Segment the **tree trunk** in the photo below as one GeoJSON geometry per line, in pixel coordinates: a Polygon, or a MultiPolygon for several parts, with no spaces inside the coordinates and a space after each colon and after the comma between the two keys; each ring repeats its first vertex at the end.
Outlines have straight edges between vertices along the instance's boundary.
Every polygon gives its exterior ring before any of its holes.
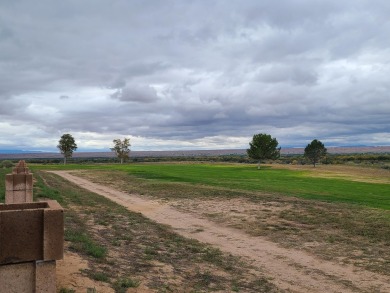
{"type": "Polygon", "coordinates": [[[66,165],[66,156],[64,156],[64,165],[66,165]]]}
{"type": "Polygon", "coordinates": [[[260,165],[261,161],[259,161],[258,164],[257,169],[260,170],[260,165]]]}
{"type": "Polygon", "coordinates": [[[120,163],[123,164],[123,159],[122,157],[120,163]]]}

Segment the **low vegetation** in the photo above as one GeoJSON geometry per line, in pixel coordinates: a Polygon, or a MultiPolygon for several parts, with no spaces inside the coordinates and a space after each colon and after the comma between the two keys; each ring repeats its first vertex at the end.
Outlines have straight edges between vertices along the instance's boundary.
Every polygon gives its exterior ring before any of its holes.
{"type": "MultiPolygon", "coordinates": [[[[57,176],[40,170],[45,169],[59,169],[76,170],[79,176],[131,193],[165,200],[180,210],[209,219],[219,224],[237,228],[251,235],[264,237],[285,247],[305,250],[323,259],[357,266],[375,272],[390,276],[390,192],[390,170],[364,167],[329,165],[321,165],[317,167],[297,165],[268,165],[257,171],[255,165],[242,164],[178,163],[111,164],[69,165],[30,165],[36,179],[34,197],[57,199],[65,208],[66,248],[78,253],[89,260],[89,268],[81,273],[93,280],[107,283],[117,292],[126,292],[127,288],[142,286],[154,289],[158,292],[277,292],[275,286],[263,275],[255,274],[239,258],[225,254],[217,249],[177,235],[165,226],[159,225],[104,198],[68,183],[57,176]]],[[[0,180],[0,196],[4,194],[4,180],[0,180]]],[[[4,176],[10,170],[0,169],[0,175],[4,176]]]]}
{"type": "MultiPolygon", "coordinates": [[[[202,187],[207,186],[229,190],[233,194],[244,191],[259,192],[270,194],[276,194],[292,196],[308,199],[320,200],[330,202],[341,202],[355,204],[375,208],[390,210],[389,178],[387,169],[382,171],[388,174],[383,176],[383,183],[353,180],[345,175],[331,176],[318,176],[309,169],[295,170],[278,167],[265,166],[262,170],[258,170],[253,166],[249,165],[215,164],[192,164],[179,163],[175,164],[130,164],[121,166],[115,165],[88,166],[78,165],[69,165],[67,169],[96,169],[112,171],[121,171],[127,173],[129,177],[147,180],[144,187],[154,189],[160,194],[164,194],[161,184],[190,184],[202,187]]],[[[130,191],[135,191],[133,186],[129,186],[130,191]]],[[[181,192],[179,196],[184,196],[181,192]]]]}
{"type": "Polygon", "coordinates": [[[147,164],[145,165],[130,165],[118,169],[102,170],[79,174],[95,181],[132,193],[151,196],[168,200],[179,209],[202,216],[206,216],[211,220],[221,224],[235,227],[255,236],[263,236],[288,248],[304,249],[325,259],[337,259],[344,263],[351,263],[376,272],[388,274],[390,270],[390,249],[390,237],[388,232],[390,228],[389,193],[389,171],[384,170],[372,177],[365,169],[352,167],[334,168],[330,166],[307,170],[287,170],[277,166],[265,168],[259,171],[253,166],[189,164],[147,164]],[[370,182],[378,179],[381,183],[370,182]],[[340,177],[344,179],[336,179],[331,177],[340,177]]]}
{"type": "Polygon", "coordinates": [[[65,233],[67,249],[77,252],[89,260],[89,268],[81,273],[94,280],[107,283],[117,292],[126,292],[126,288],[135,287],[142,285],[160,292],[208,292],[212,291],[273,292],[279,291],[263,276],[252,274],[249,267],[243,264],[239,258],[223,253],[219,250],[190,239],[183,238],[172,232],[170,228],[155,223],[137,213],[130,212],[123,207],[93,193],[88,192],[59,178],[58,176],[34,169],[34,174],[37,179],[34,192],[37,198],[52,198],[58,200],[65,208],[65,233]]]}
{"type": "Polygon", "coordinates": [[[10,168],[14,166],[14,163],[12,161],[8,160],[4,160],[0,162],[0,168],[7,169],[5,168],[10,168]]]}

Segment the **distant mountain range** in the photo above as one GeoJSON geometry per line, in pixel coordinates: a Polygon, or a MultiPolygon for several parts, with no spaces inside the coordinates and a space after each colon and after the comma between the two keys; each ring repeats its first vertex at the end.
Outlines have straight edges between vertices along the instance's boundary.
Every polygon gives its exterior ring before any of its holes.
{"type": "MultiPolygon", "coordinates": [[[[223,150],[185,150],[163,151],[131,151],[131,157],[181,157],[204,156],[238,155],[246,155],[246,149],[225,149],[223,150]]],[[[51,152],[11,150],[0,150],[0,159],[42,159],[63,158],[62,154],[51,152]]],[[[328,147],[328,152],[332,154],[345,154],[368,153],[390,153],[390,146],[376,146],[374,147],[361,146],[357,147],[328,147]]],[[[75,152],[73,155],[74,158],[109,158],[115,156],[113,152],[75,152]]],[[[281,153],[285,155],[304,154],[304,148],[282,148],[281,153]]]]}
{"type": "Polygon", "coordinates": [[[0,154],[17,154],[30,153],[28,154],[33,153],[42,153],[42,151],[38,151],[24,150],[4,150],[0,149],[0,154]]]}

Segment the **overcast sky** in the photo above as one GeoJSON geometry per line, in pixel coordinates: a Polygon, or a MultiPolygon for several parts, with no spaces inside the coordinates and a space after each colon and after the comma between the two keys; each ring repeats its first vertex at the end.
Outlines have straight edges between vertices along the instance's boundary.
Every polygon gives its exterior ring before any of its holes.
{"type": "Polygon", "coordinates": [[[153,150],[246,148],[254,133],[267,133],[277,138],[281,146],[305,146],[316,137],[327,146],[354,145],[390,145],[390,0],[286,0],[270,1],[248,0],[137,0],[84,0],[64,1],[42,0],[36,1],[0,0],[0,149],[55,150],[61,134],[72,133],[80,149],[109,149],[114,138],[131,137],[132,150],[153,150]]]}

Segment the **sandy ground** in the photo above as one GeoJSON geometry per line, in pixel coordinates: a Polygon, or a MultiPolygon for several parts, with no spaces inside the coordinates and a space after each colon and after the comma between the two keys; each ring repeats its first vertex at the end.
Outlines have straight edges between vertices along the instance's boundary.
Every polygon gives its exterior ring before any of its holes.
{"type": "MultiPolygon", "coordinates": [[[[106,283],[96,281],[82,275],[80,271],[88,268],[88,262],[82,258],[78,254],[68,251],[66,251],[64,255],[64,259],[56,262],[56,266],[57,288],[59,290],[63,287],[71,287],[77,293],[93,292],[104,293],[115,293],[114,289],[108,286],[108,284],[106,283]]],[[[126,291],[129,293],[149,293],[156,292],[144,287],[142,285],[137,288],[131,288],[126,291]]]]}
{"type": "MultiPolygon", "coordinates": [[[[390,282],[386,276],[374,273],[349,265],[343,265],[336,262],[325,261],[303,251],[295,249],[286,249],[261,237],[252,237],[239,230],[220,225],[194,214],[182,212],[168,204],[119,191],[109,187],[97,184],[70,174],[68,171],[51,171],[54,173],[88,190],[106,197],[124,206],[132,211],[139,212],[145,216],[159,223],[170,225],[178,234],[210,244],[226,252],[242,257],[257,269],[268,275],[274,284],[283,289],[294,292],[390,292],[390,282]]],[[[58,273],[62,278],[66,278],[68,267],[74,267],[71,261],[72,255],[65,257],[64,263],[59,265],[58,273]]],[[[97,292],[113,292],[108,290],[101,290],[97,292]]],[[[75,272],[69,271],[73,274],[78,274],[75,272]]]]}
{"type": "Polygon", "coordinates": [[[88,268],[88,262],[80,257],[78,254],[66,251],[64,255],[64,259],[56,262],[56,266],[57,282],[57,286],[60,290],[62,284],[72,285],[70,286],[77,292],[86,292],[86,288],[96,289],[97,293],[98,292],[114,293],[114,290],[106,284],[92,280],[82,275],[80,271],[88,268]]]}

